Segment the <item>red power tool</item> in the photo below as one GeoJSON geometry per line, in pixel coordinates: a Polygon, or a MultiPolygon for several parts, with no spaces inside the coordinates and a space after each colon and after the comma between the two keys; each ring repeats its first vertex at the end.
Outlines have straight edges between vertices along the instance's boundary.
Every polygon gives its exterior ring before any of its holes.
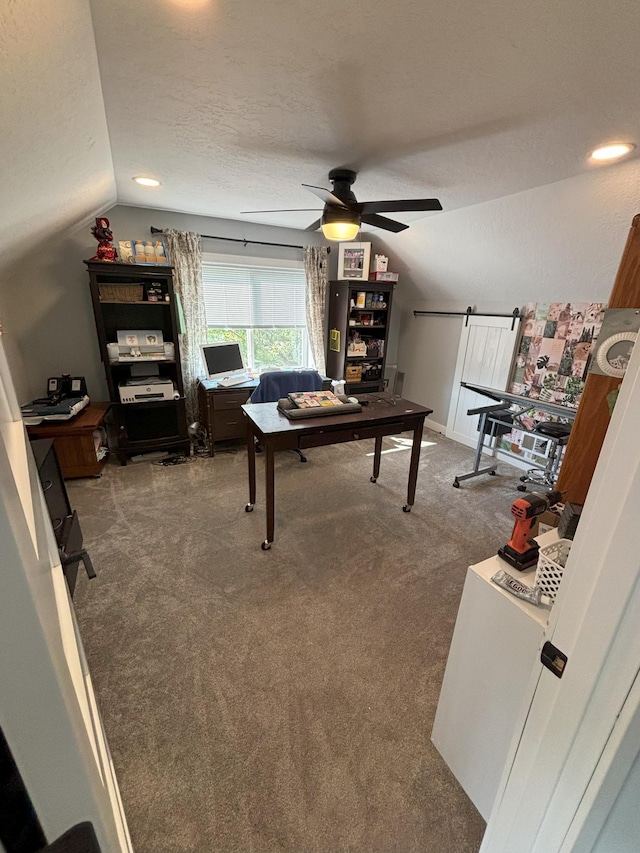
{"type": "Polygon", "coordinates": [[[553,491],[546,494],[529,493],[514,501],[511,508],[511,513],[516,519],[510,541],[498,551],[498,555],[512,566],[521,571],[533,566],[538,561],[539,545],[529,537],[537,516],[563,499],[560,491],[553,491]]]}

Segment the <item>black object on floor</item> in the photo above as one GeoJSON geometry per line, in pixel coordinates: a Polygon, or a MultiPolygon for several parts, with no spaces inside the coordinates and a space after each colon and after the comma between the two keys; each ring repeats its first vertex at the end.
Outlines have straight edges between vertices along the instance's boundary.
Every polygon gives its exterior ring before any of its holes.
{"type": "Polygon", "coordinates": [[[39,853],[101,853],[101,849],[98,842],[93,826],[90,822],[83,822],[74,826],[53,842],[42,849],[39,853]]]}
{"type": "Polygon", "coordinates": [[[40,851],[46,840],[34,808],[8,744],[0,728],[0,841],[7,853],[36,853],[40,851]]]}

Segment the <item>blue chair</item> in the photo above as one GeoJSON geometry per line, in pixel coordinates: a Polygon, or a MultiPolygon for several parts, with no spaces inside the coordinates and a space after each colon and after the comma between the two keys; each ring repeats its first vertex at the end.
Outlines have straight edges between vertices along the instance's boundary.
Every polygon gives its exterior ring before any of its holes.
{"type": "MultiPolygon", "coordinates": [[[[276,402],[282,398],[286,398],[289,393],[308,391],[319,391],[323,389],[323,379],[316,370],[291,370],[287,371],[269,371],[260,375],[259,384],[249,398],[249,403],[257,403],[276,402]]],[[[301,462],[307,462],[306,458],[299,449],[294,450],[299,456],[301,462]]]]}

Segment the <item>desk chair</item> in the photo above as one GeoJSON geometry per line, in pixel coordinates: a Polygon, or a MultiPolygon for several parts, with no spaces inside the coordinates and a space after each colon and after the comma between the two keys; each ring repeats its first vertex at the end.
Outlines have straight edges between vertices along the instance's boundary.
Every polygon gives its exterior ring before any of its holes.
{"type": "MultiPolygon", "coordinates": [[[[259,384],[248,399],[250,403],[276,402],[282,398],[286,398],[289,393],[298,392],[323,390],[324,380],[316,370],[292,370],[288,371],[269,371],[260,375],[259,384]]],[[[307,462],[306,458],[299,449],[294,449],[300,458],[300,462],[307,462]]],[[[257,452],[261,449],[256,447],[257,452]]]]}
{"type": "MultiPolygon", "coordinates": [[[[526,475],[520,477],[521,483],[529,483],[553,489],[558,478],[562,457],[562,449],[568,442],[572,424],[563,424],[555,422],[542,422],[537,425],[534,430],[542,438],[548,438],[553,442],[547,459],[547,463],[544,469],[536,468],[529,469],[526,475]]],[[[529,490],[526,485],[520,485],[516,488],[524,493],[529,490]]]]}

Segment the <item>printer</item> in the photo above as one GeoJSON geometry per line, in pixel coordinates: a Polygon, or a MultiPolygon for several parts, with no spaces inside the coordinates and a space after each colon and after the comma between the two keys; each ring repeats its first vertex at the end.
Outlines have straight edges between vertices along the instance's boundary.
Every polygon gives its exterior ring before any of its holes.
{"type": "Polygon", "coordinates": [[[134,403],[170,400],[175,399],[179,396],[170,377],[160,375],[159,365],[151,363],[134,363],[130,365],[130,377],[120,382],[118,387],[121,403],[134,403]]]}
{"type": "Polygon", "coordinates": [[[150,402],[174,399],[177,392],[171,379],[158,376],[132,376],[131,378],[119,384],[119,395],[122,403],[129,403],[150,402]]]}

